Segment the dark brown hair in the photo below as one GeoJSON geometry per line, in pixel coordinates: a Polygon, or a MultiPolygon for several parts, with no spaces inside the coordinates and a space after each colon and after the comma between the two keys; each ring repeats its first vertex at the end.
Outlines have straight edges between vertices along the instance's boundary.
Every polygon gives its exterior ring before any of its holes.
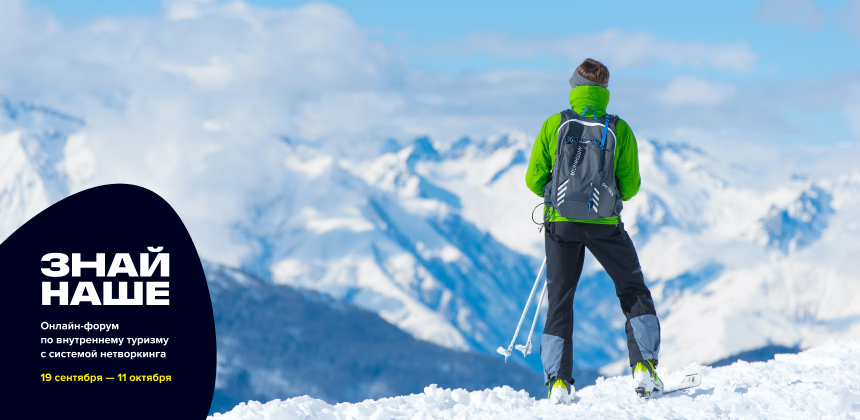
{"type": "Polygon", "coordinates": [[[577,73],[586,79],[596,83],[608,83],[610,76],[609,71],[605,65],[591,58],[587,58],[576,69],[577,73]]]}

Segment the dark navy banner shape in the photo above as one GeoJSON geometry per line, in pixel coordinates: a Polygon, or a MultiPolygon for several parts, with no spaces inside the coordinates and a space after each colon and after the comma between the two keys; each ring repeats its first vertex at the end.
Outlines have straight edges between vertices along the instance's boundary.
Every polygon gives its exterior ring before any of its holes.
{"type": "Polygon", "coordinates": [[[203,269],[191,237],[176,212],[159,195],[138,186],[117,184],[97,187],[72,195],[35,216],[0,245],[0,277],[3,290],[3,376],[7,396],[3,418],[33,418],[145,419],[160,418],[205,419],[215,390],[216,346],[213,312],[203,269]],[[52,277],[42,273],[45,268],[58,275],[63,268],[50,269],[61,260],[42,261],[47,254],[63,254],[68,257],[65,267],[74,268],[73,254],[79,254],[79,278],[71,270],[65,275],[52,277]],[[97,261],[97,254],[104,254],[104,274],[88,264],[97,261]],[[44,304],[43,287],[47,281],[49,304],[44,304]],[[111,296],[105,295],[105,283],[110,283],[111,296]],[[68,283],[64,300],[61,283],[68,283]],[[115,263],[114,277],[107,276],[115,263]]]}

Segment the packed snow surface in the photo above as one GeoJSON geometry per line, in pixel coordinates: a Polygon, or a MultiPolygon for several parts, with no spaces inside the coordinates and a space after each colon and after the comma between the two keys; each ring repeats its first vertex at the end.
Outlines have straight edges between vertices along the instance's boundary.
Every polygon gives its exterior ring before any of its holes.
{"type": "Polygon", "coordinates": [[[560,419],[577,418],[600,419],[635,418],[686,419],[758,419],[762,418],[785,419],[860,419],[860,340],[835,341],[797,354],[778,355],[772,361],[751,363],[741,362],[718,368],[691,365],[671,373],[662,372],[661,376],[667,384],[677,383],[687,374],[699,371],[703,379],[701,387],[668,395],[654,400],[644,400],[635,395],[631,377],[625,376],[598,380],[596,385],[578,390],[574,404],[567,406],[552,406],[541,396],[534,398],[523,391],[516,391],[507,386],[479,391],[441,389],[433,385],[426,387],[423,394],[333,405],[305,396],[282,401],[276,400],[263,404],[255,401],[239,405],[226,414],[216,414],[211,418],[224,420],[301,419],[315,420],[332,419],[510,419],[560,419]]]}

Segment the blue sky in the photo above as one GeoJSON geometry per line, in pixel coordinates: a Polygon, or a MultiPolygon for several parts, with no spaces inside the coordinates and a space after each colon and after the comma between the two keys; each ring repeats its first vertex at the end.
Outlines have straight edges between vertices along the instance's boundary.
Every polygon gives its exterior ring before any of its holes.
{"type": "MultiPolygon", "coordinates": [[[[666,1],[661,2],[609,1],[577,4],[569,1],[453,1],[415,2],[364,0],[336,0],[326,2],[344,9],[374,36],[401,51],[413,64],[431,71],[466,73],[498,68],[568,71],[571,63],[545,54],[528,58],[507,57],[478,51],[444,53],[433,47],[453,43],[475,34],[489,34],[511,39],[539,39],[579,33],[596,33],[611,30],[652,35],[662,41],[694,41],[710,44],[746,44],[756,56],[755,68],[747,72],[718,71],[711,68],[675,67],[655,65],[620,70],[619,75],[669,78],[679,71],[721,80],[750,82],[760,80],[776,80],[860,69],[860,32],[849,32],[850,22],[842,18],[851,5],[847,0],[810,2],[802,1],[762,2],[733,0],[717,2],[666,1]],[[583,12],[591,13],[587,19],[580,16],[583,12]]],[[[158,0],[31,0],[31,4],[48,8],[64,26],[73,27],[90,24],[104,17],[119,16],[155,16],[163,3],[158,0]]],[[[272,8],[293,8],[308,2],[289,0],[247,0],[250,4],[272,8]]]]}
{"type": "MultiPolygon", "coordinates": [[[[702,2],[675,1],[661,2],[611,1],[587,3],[556,1],[458,1],[414,2],[335,0],[322,4],[290,0],[247,0],[243,3],[224,0],[0,0],[0,4],[23,4],[28,13],[52,17],[61,28],[32,44],[12,44],[27,61],[36,56],[50,65],[36,67],[35,74],[51,68],[59,72],[38,80],[34,73],[15,68],[6,71],[20,75],[5,78],[9,93],[52,95],[67,99],[75,107],[82,102],[80,94],[98,92],[143,92],[178,80],[161,80],[167,73],[196,85],[201,98],[227,86],[247,92],[274,85],[296,94],[272,97],[274,109],[294,114],[290,136],[320,139],[324,132],[297,114],[340,105],[362,95],[368,96],[354,105],[364,112],[386,110],[357,118],[364,128],[352,135],[407,141],[422,134],[444,143],[465,136],[487,136],[506,128],[517,128],[534,135],[547,115],[566,107],[569,74],[583,58],[594,57],[606,63],[612,71],[610,112],[621,114],[642,136],[710,145],[727,138],[781,145],[828,145],[860,142],[860,0],[777,0],[702,2]],[[91,72],[78,76],[92,83],[65,86],[70,90],[46,89],[46,82],[68,83],[85,68],[85,62],[119,83],[109,89],[91,72]],[[280,80],[282,73],[307,73],[305,80],[280,80]],[[143,87],[143,74],[162,81],[143,87]],[[127,67],[126,57],[141,59],[136,68],[127,67]],[[260,79],[259,71],[268,72],[270,79],[260,79]],[[192,17],[181,15],[193,9],[192,17]]],[[[0,71],[0,94],[5,79],[0,71]]]]}

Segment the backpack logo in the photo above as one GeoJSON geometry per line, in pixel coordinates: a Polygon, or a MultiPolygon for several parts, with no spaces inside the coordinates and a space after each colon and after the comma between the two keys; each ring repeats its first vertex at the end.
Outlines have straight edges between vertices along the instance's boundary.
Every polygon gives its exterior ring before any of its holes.
{"type": "Polygon", "coordinates": [[[573,163],[571,172],[570,173],[570,177],[572,177],[576,174],[577,166],[581,157],[582,152],[582,148],[581,146],[577,148],[577,153],[575,157],[575,159],[573,163]]]}
{"type": "Polygon", "coordinates": [[[615,195],[612,189],[605,183],[603,183],[602,186],[608,190],[608,191],[611,195],[615,195]]]}

